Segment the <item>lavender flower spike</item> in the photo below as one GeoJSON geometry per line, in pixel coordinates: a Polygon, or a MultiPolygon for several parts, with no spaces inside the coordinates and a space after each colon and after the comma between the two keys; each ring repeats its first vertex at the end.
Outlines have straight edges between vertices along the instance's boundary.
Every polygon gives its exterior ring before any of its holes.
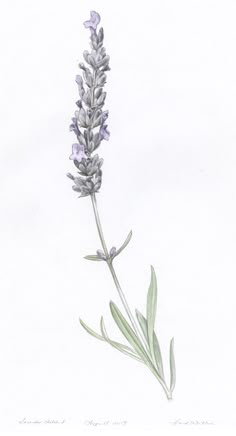
{"type": "Polygon", "coordinates": [[[106,83],[106,71],[109,71],[109,57],[103,44],[104,36],[102,28],[96,33],[97,27],[100,21],[100,16],[96,11],[91,11],[91,19],[84,23],[85,27],[92,30],[90,38],[91,51],[84,51],[84,57],[87,65],[80,63],[79,68],[83,70],[83,75],[77,74],[75,79],[77,84],[80,98],[76,103],[79,109],[75,113],[69,130],[73,131],[77,138],[77,143],[72,145],[72,153],[70,157],[76,167],[81,172],[79,173],[83,178],[83,184],[81,181],[79,187],[82,188],[82,197],[92,195],[100,189],[102,182],[102,173],[100,170],[103,160],[97,156],[98,162],[93,154],[101,144],[102,140],[108,140],[110,135],[105,123],[108,117],[108,110],[104,110],[106,94],[103,90],[106,83]]]}
{"type": "Polygon", "coordinates": [[[69,158],[70,159],[74,161],[81,162],[82,159],[87,157],[84,151],[84,146],[81,144],[76,143],[72,145],[72,153],[69,158]]]}
{"type": "Polygon", "coordinates": [[[100,22],[101,19],[100,16],[97,12],[93,11],[91,11],[90,14],[90,20],[88,20],[83,23],[85,27],[85,28],[89,28],[91,31],[92,32],[96,32],[97,27],[100,22]]]}
{"type": "Polygon", "coordinates": [[[107,80],[107,73],[110,69],[109,64],[110,57],[106,54],[106,50],[103,44],[105,35],[101,26],[97,33],[97,27],[100,22],[100,16],[96,11],[91,11],[89,20],[84,22],[84,26],[90,29],[90,51],[86,50],[82,53],[86,64],[79,62],[79,68],[83,70],[82,75],[76,75],[76,81],[80,98],[76,103],[79,110],[76,111],[69,129],[76,135],[77,143],[72,145],[72,153],[70,157],[76,169],[76,175],[67,172],[67,177],[74,182],[72,189],[79,194],[79,198],[90,198],[99,237],[102,249],[97,250],[95,254],[85,256],[87,260],[98,262],[103,260],[112,276],[114,283],[124,309],[124,314],[122,314],[116,304],[111,301],[110,308],[113,319],[120,331],[128,342],[129,346],[111,340],[107,333],[102,316],[100,326],[101,332],[96,333],[80,319],[81,326],[90,334],[110,345],[149,368],[161,385],[168,399],[171,399],[175,384],[175,374],[174,347],[173,337],[170,343],[170,384],[166,384],[163,368],[161,352],[154,328],[156,312],[157,292],[156,275],[153,267],[151,267],[151,279],[148,291],[146,316],[142,315],[138,310],[132,313],[119,282],[114,266],[114,262],[117,257],[127,246],[132,236],[132,231],[117,251],[114,245],[109,251],[105,239],[97,204],[97,195],[100,191],[103,174],[101,168],[103,164],[103,160],[97,152],[103,140],[109,140],[110,134],[106,123],[109,113],[104,107],[107,93],[103,90],[107,80]]]}

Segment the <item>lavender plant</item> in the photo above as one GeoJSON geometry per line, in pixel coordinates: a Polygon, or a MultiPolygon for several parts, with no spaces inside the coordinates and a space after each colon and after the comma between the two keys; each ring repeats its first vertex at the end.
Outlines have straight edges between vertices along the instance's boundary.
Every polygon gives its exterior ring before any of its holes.
{"type": "Polygon", "coordinates": [[[80,323],[89,334],[102,341],[107,343],[124,354],[147,366],[161,385],[168,399],[172,399],[172,394],[175,384],[174,338],[170,342],[169,360],[170,364],[170,385],[166,383],[165,379],[161,352],[158,340],[154,330],[156,313],[157,297],[157,287],[155,269],[151,266],[151,278],[147,296],[147,302],[146,317],[137,310],[133,316],[117,277],[114,267],[114,260],[127,246],[132,236],[132,231],[118,250],[114,246],[109,250],[105,241],[97,205],[96,195],[100,190],[102,182],[102,171],[103,159],[98,155],[97,151],[103,140],[109,140],[110,135],[107,124],[108,111],[103,109],[106,97],[104,89],[107,78],[106,72],[110,70],[109,63],[109,58],[103,45],[104,35],[103,27],[97,30],[100,20],[100,16],[96,11],[91,11],[89,20],[84,22],[84,27],[90,30],[91,51],[84,51],[83,56],[86,64],[80,62],[79,66],[82,71],[83,77],[77,74],[76,79],[80,98],[76,103],[78,108],[75,112],[70,128],[76,135],[77,142],[72,145],[72,153],[70,157],[76,167],[78,175],[74,176],[68,172],[67,176],[74,182],[72,187],[74,191],[78,192],[80,197],[90,197],[92,205],[101,247],[95,254],[84,256],[88,260],[102,262],[106,262],[113,279],[124,309],[125,316],[114,302],[110,301],[110,310],[114,321],[129,345],[117,342],[111,339],[108,334],[102,316],[100,323],[100,334],[94,331],[80,319],[80,323]]]}

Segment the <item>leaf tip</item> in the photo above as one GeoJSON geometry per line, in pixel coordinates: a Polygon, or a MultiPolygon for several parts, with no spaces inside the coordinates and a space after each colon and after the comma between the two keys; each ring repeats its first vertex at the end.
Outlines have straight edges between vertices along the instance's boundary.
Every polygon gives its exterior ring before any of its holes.
{"type": "Polygon", "coordinates": [[[142,317],[141,312],[137,309],[135,309],[135,313],[137,318],[138,319],[142,317]]]}
{"type": "Polygon", "coordinates": [[[103,316],[101,316],[100,321],[100,327],[102,335],[103,335],[103,331],[104,323],[103,316]]]}
{"type": "Polygon", "coordinates": [[[114,306],[114,302],[111,300],[110,300],[109,304],[111,311],[114,306]]]}

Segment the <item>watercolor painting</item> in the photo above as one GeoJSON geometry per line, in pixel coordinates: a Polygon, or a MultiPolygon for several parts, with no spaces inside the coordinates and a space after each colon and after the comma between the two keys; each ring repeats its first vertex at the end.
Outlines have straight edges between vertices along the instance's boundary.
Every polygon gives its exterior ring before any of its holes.
{"type": "Polygon", "coordinates": [[[170,382],[165,379],[162,356],[157,336],[155,332],[155,325],[157,302],[157,282],[154,267],[151,265],[151,277],[147,295],[146,312],[146,317],[136,309],[135,314],[131,312],[129,305],[121,287],[114,266],[115,258],[124,250],[131,240],[132,230],[122,245],[118,249],[114,246],[108,249],[99,215],[96,194],[100,193],[102,182],[102,173],[103,159],[96,153],[103,140],[108,141],[110,137],[107,122],[108,110],[103,110],[107,93],[103,90],[107,80],[107,73],[110,69],[109,63],[110,59],[103,44],[104,38],[104,32],[102,27],[98,28],[101,18],[98,12],[91,11],[89,20],[84,22],[84,27],[90,31],[90,37],[91,51],[84,51],[83,55],[86,65],[80,62],[79,66],[83,73],[83,77],[79,75],[75,76],[80,98],[76,103],[77,107],[69,129],[76,135],[77,142],[72,145],[72,153],[69,158],[75,165],[78,175],[66,174],[74,182],[72,189],[82,197],[90,197],[96,225],[101,246],[95,253],[87,255],[84,259],[96,262],[105,262],[112,277],[123,307],[124,314],[112,300],[109,304],[112,318],[129,345],[117,342],[111,339],[106,329],[102,316],[100,320],[100,333],[95,332],[80,318],[81,325],[89,334],[113,347],[122,353],[144,365],[151,371],[162,387],[168,400],[171,400],[176,380],[176,374],[174,352],[174,338],[171,339],[169,350],[170,382]]]}
{"type": "Polygon", "coordinates": [[[157,435],[187,432],[210,434],[225,427],[227,436],[236,434],[235,398],[236,380],[235,374],[236,286],[236,207],[235,203],[236,169],[236,55],[236,2],[180,0],[114,3],[106,1],[12,1],[3,2],[1,13],[1,172],[1,302],[0,307],[2,366],[0,405],[1,412],[0,435],[46,434],[87,435],[95,432],[117,436],[117,429],[124,436],[134,434],[157,435]]]}

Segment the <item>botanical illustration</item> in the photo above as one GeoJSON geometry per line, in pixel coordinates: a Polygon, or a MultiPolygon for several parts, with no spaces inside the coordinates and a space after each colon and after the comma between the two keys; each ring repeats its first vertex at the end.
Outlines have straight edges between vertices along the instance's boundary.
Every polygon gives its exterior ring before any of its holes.
{"type": "Polygon", "coordinates": [[[89,20],[84,22],[84,27],[90,30],[90,37],[91,51],[84,51],[83,56],[85,63],[78,64],[83,74],[75,76],[80,98],[76,103],[77,107],[69,129],[76,134],[77,142],[72,145],[72,153],[70,157],[77,170],[77,175],[66,174],[73,182],[73,190],[78,193],[80,198],[85,197],[90,198],[101,246],[94,254],[86,255],[85,259],[95,262],[105,262],[112,277],[123,307],[122,312],[114,302],[110,301],[111,316],[126,342],[125,344],[117,342],[111,339],[106,329],[102,316],[100,320],[100,332],[98,333],[93,330],[80,318],[81,325],[89,334],[113,347],[122,353],[144,365],[151,371],[162,387],[169,401],[171,399],[175,384],[174,338],[171,339],[169,351],[170,381],[167,382],[164,373],[161,351],[155,331],[155,324],[157,301],[157,285],[155,271],[151,266],[151,276],[147,296],[146,311],[145,315],[136,310],[134,315],[130,309],[127,300],[120,285],[114,266],[115,260],[127,246],[131,239],[132,231],[118,250],[115,246],[108,248],[104,235],[99,215],[96,195],[101,190],[103,159],[98,155],[97,150],[103,141],[108,141],[110,136],[107,125],[108,111],[103,109],[106,98],[105,86],[107,78],[107,73],[110,69],[109,64],[110,59],[103,45],[104,33],[102,26],[98,31],[98,26],[100,22],[100,16],[96,11],[91,11],[89,20]]]}

